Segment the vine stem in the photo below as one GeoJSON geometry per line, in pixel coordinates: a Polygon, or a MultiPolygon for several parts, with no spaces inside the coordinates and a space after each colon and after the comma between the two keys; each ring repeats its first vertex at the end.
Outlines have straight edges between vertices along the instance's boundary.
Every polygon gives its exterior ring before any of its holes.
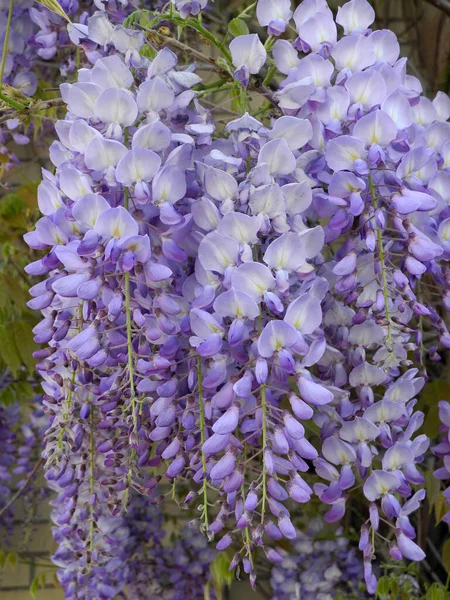
{"type": "MultiPolygon", "coordinates": [[[[379,256],[381,267],[381,275],[383,290],[383,294],[385,309],[385,314],[387,321],[387,328],[388,350],[390,352],[392,351],[393,343],[389,303],[387,273],[383,243],[383,238],[381,228],[376,223],[376,218],[375,223],[377,234],[377,243],[379,256]]],[[[373,208],[376,211],[378,207],[376,199],[376,194],[372,176],[370,173],[368,179],[373,208]]]]}
{"type": "Polygon", "coordinates": [[[2,93],[0,91],[0,99],[2,100],[9,105],[19,111],[26,109],[26,106],[18,102],[17,102],[6,96],[2,93]]]}
{"type": "MultiPolygon", "coordinates": [[[[95,487],[95,448],[94,425],[94,408],[91,404],[90,421],[89,452],[90,468],[90,475],[89,486],[91,499],[94,493],[95,487]]],[[[92,567],[92,555],[94,547],[94,505],[91,500],[90,504],[90,513],[89,536],[89,548],[90,552],[89,563],[89,572],[92,567]]]]}
{"type": "Polygon", "coordinates": [[[205,442],[205,420],[204,403],[202,385],[203,385],[202,366],[200,355],[197,358],[197,374],[198,386],[199,406],[200,412],[199,416],[200,420],[200,429],[202,450],[201,451],[203,473],[204,473],[202,489],[203,493],[203,501],[204,505],[203,514],[205,528],[207,530],[209,526],[208,519],[208,506],[206,473],[207,473],[206,457],[203,451],[203,446],[205,442]]]}
{"type": "Polygon", "coordinates": [[[266,385],[262,383],[261,388],[261,397],[262,419],[262,434],[263,438],[262,442],[263,460],[262,485],[262,495],[261,518],[261,524],[264,520],[266,503],[266,469],[264,460],[266,460],[264,456],[267,444],[267,406],[266,389],[266,385]]]}
{"type": "Polygon", "coordinates": [[[3,77],[5,69],[7,53],[8,53],[9,39],[10,30],[11,30],[12,15],[14,3],[14,0],[10,0],[6,27],[2,58],[0,68],[0,91],[2,90],[3,82],[3,77]]]}

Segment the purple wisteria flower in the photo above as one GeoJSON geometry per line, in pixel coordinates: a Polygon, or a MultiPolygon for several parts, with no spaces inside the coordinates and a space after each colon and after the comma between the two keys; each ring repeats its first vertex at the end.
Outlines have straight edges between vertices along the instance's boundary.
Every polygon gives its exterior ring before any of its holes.
{"type": "MultiPolygon", "coordinates": [[[[304,0],[292,15],[298,35],[294,43],[282,38],[265,46],[256,33],[236,37],[229,46],[235,79],[245,88],[271,58],[282,77],[273,99],[282,115],[264,124],[247,112],[228,122],[221,135],[192,89],[201,82],[191,67],[181,68],[173,51],[163,47],[151,61],[140,53],[145,37],[111,22],[104,11],[90,17],[76,42],[91,48],[93,68],[80,70],[78,81],[60,86],[68,115],[55,126],[59,137],[50,150],[55,172],[44,171],[37,197],[43,217],[25,238],[31,247],[48,253],[27,267],[28,274],[47,277],[31,289],[30,308],[42,311],[43,319],[34,330],[37,341],[48,346],[37,353],[51,420],[44,453],[48,478],[58,490],[58,552],[72,548],[66,561],[83,570],[86,586],[92,567],[106,573],[120,556],[120,522],[136,492],[157,503],[157,483],[190,482],[184,505],[198,509],[197,524],[222,552],[233,545],[232,569],[240,564],[255,586],[257,549],[277,564],[283,557],[273,546],[279,539],[296,540],[295,512],[315,495],[326,508],[325,521],[333,524],[344,518],[356,494],[363,499],[359,547],[368,594],[375,594],[377,582],[371,565],[382,545],[394,559],[423,560],[411,517],[425,496],[420,468],[430,440],[419,432],[425,415],[415,408],[431,362],[439,360],[439,347],[449,348],[450,337],[443,314],[435,305],[435,293],[448,304],[448,237],[449,99],[440,93],[432,102],[422,96],[420,82],[408,74],[392,32],[371,30],[375,14],[367,0],[352,0],[340,8],[336,21],[325,0],[304,0]],[[423,336],[425,324],[435,337],[431,343],[423,336]],[[74,538],[78,521],[84,529],[74,538]]],[[[292,16],[288,4],[259,1],[258,20],[274,36],[286,30],[292,16]]],[[[193,2],[176,4],[186,17],[205,7],[193,2]]],[[[328,581],[341,581],[332,563],[328,581]]]]}

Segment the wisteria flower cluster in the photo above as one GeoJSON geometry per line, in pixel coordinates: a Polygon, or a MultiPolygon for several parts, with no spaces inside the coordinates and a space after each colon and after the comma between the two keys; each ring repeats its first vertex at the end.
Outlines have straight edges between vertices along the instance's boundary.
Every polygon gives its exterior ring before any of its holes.
{"type": "MultiPolygon", "coordinates": [[[[69,28],[70,40],[86,52],[92,67],[79,69],[77,82],[60,85],[67,113],[55,126],[59,139],[49,147],[54,170],[44,170],[37,196],[42,217],[25,241],[43,255],[25,269],[42,280],[31,288],[30,306],[44,316],[34,330],[36,342],[45,346],[36,355],[45,393],[44,404],[50,419],[43,452],[47,479],[57,494],[54,504],[54,535],[59,547],[54,557],[68,598],[115,597],[132,567],[125,523],[136,501],[144,510],[165,498],[164,485],[188,487],[182,504],[198,512],[194,522],[219,551],[232,551],[231,569],[240,566],[255,586],[259,555],[276,564],[272,579],[276,587],[300,560],[303,570],[291,593],[326,599],[339,581],[356,581],[362,568],[368,594],[374,594],[378,583],[371,563],[379,556],[420,561],[426,556],[416,539],[414,520],[425,496],[422,465],[431,440],[420,431],[425,415],[416,406],[431,366],[450,345],[445,313],[450,306],[449,248],[450,98],[441,92],[432,101],[423,96],[419,79],[408,74],[393,32],[371,30],[376,15],[367,0],[350,0],[334,15],[325,0],[304,0],[293,13],[289,2],[257,1],[256,19],[270,36],[264,44],[254,32],[235,37],[213,66],[222,76],[217,88],[231,90],[241,112],[221,129],[200,99],[208,89],[192,64],[182,66],[170,45],[148,53],[142,26],[130,29],[117,22],[119,12],[101,10],[69,28]],[[356,498],[362,566],[344,543],[314,542],[296,530],[296,512],[315,501],[328,524],[351,518],[356,498]],[[265,89],[276,115],[270,121],[250,110],[248,90],[265,89]],[[290,539],[298,559],[279,548],[290,539]],[[298,37],[292,42],[286,36],[294,27],[298,37]],[[317,560],[324,568],[318,582],[317,560]]],[[[210,38],[197,16],[207,2],[176,2],[160,20],[180,18],[210,38]]],[[[175,600],[185,583],[172,579],[175,600]]],[[[434,451],[447,456],[446,442],[434,451]]],[[[446,407],[441,405],[442,421],[447,425],[446,407]]]]}
{"type": "Polygon", "coordinates": [[[313,532],[314,526],[307,532],[299,532],[297,537],[293,540],[290,552],[283,551],[283,561],[274,566],[271,573],[271,580],[273,592],[272,600],[289,600],[293,598],[303,598],[307,600],[329,600],[340,595],[352,594],[353,598],[366,596],[361,592],[360,586],[362,578],[363,565],[354,548],[349,547],[349,540],[338,531],[335,539],[320,539],[320,531],[313,532]]]}

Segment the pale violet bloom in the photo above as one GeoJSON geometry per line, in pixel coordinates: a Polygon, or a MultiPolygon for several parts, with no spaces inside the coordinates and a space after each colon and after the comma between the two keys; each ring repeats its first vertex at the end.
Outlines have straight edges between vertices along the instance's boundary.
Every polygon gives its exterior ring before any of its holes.
{"type": "Polygon", "coordinates": [[[286,141],[291,151],[294,151],[300,149],[312,138],[312,127],[310,123],[307,119],[301,119],[296,117],[286,116],[278,118],[269,134],[269,138],[274,139],[282,138],[286,141]]]}
{"type": "Polygon", "coordinates": [[[329,8],[327,0],[303,0],[299,5],[295,11],[293,16],[297,30],[298,31],[300,26],[307,22],[310,18],[314,16],[318,13],[324,13],[332,17],[332,13],[330,8],[329,8]]]}
{"type": "Polygon", "coordinates": [[[358,138],[346,135],[330,140],[326,148],[325,157],[329,167],[334,171],[340,171],[344,170],[353,171],[362,174],[368,173],[368,169],[365,160],[367,156],[367,151],[364,142],[358,138]]]}
{"type": "Polygon", "coordinates": [[[257,34],[250,34],[236,37],[229,45],[233,64],[236,68],[234,75],[237,80],[241,82],[243,86],[247,87],[249,80],[249,76],[258,74],[266,61],[267,55],[266,51],[257,34]]]}
{"type": "Polygon", "coordinates": [[[272,50],[274,62],[278,70],[282,73],[288,75],[291,70],[296,68],[300,61],[297,50],[294,47],[288,40],[279,39],[275,43],[272,50]]]}
{"type": "Polygon", "coordinates": [[[291,0],[258,0],[256,13],[259,24],[263,27],[268,27],[268,31],[269,35],[280,35],[285,31],[289,21],[292,17],[291,4],[291,0]]]}
{"type": "Polygon", "coordinates": [[[340,39],[331,50],[331,55],[334,59],[336,67],[338,70],[347,69],[353,72],[361,71],[375,63],[376,57],[372,42],[366,36],[355,34],[340,39]]]}
{"type": "Polygon", "coordinates": [[[375,145],[385,147],[397,137],[397,126],[388,114],[381,110],[376,111],[372,112],[358,120],[353,130],[353,135],[358,138],[363,140],[368,147],[375,145]]]}
{"type": "Polygon", "coordinates": [[[387,94],[387,88],[383,76],[377,71],[371,70],[355,73],[346,81],[345,86],[349,93],[351,103],[359,105],[365,110],[368,111],[377,105],[381,105],[387,94]]]}
{"type": "Polygon", "coordinates": [[[367,30],[374,21],[375,19],[375,12],[374,10],[367,0],[351,0],[338,9],[336,20],[336,22],[343,27],[345,36],[356,32],[361,33],[367,30]]]}
{"type": "Polygon", "coordinates": [[[181,17],[186,18],[197,15],[208,5],[208,0],[171,0],[172,4],[174,4],[176,8],[180,13],[181,17]]]}
{"type": "Polygon", "coordinates": [[[325,12],[319,12],[300,25],[298,28],[299,37],[304,44],[314,52],[318,52],[323,45],[334,46],[337,40],[337,29],[331,12],[325,12]]]}
{"type": "Polygon", "coordinates": [[[266,143],[260,151],[258,159],[258,164],[264,163],[268,165],[269,174],[272,176],[287,175],[296,169],[296,159],[284,137],[276,137],[276,138],[266,143]]]}
{"type": "Polygon", "coordinates": [[[374,470],[364,484],[363,488],[364,494],[369,501],[373,502],[378,499],[397,490],[400,486],[401,482],[397,475],[381,470],[374,470]]]}
{"type": "Polygon", "coordinates": [[[263,330],[258,340],[258,351],[260,355],[265,358],[270,358],[275,353],[289,348],[295,345],[298,340],[298,335],[296,330],[289,324],[283,321],[270,321],[263,330]]]}
{"type": "Polygon", "coordinates": [[[122,128],[131,126],[136,120],[138,113],[138,108],[132,94],[127,90],[117,87],[104,90],[98,97],[95,103],[94,110],[94,115],[107,126],[106,136],[118,138],[122,136],[122,128]]]}

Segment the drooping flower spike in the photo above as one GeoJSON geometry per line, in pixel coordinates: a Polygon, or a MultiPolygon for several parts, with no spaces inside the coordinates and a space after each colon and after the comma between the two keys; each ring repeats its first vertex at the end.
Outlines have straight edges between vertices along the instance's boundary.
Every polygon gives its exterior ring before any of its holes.
{"type": "MultiPolygon", "coordinates": [[[[221,551],[233,546],[232,568],[241,564],[254,586],[259,548],[271,562],[279,563],[278,539],[296,539],[295,510],[317,496],[329,524],[348,516],[355,493],[362,499],[360,544],[368,593],[375,593],[377,582],[371,563],[382,545],[396,559],[420,560],[425,556],[415,540],[413,517],[425,495],[420,465],[430,442],[420,431],[424,415],[415,408],[431,361],[439,360],[438,346],[448,347],[450,337],[428,282],[434,282],[448,306],[447,240],[448,98],[424,99],[418,80],[408,75],[393,33],[371,31],[374,15],[367,0],[352,0],[341,8],[335,20],[325,0],[304,0],[292,15],[298,35],[293,43],[283,38],[265,46],[256,33],[236,37],[229,45],[231,61],[227,68],[245,89],[272,58],[281,78],[274,97],[282,116],[264,124],[248,113],[228,122],[223,140],[192,88],[201,82],[191,68],[178,68],[176,55],[165,47],[150,61],[139,53],[145,41],[141,33],[114,26],[103,12],[88,19],[80,45],[96,44],[95,66],[80,71],[78,82],[61,86],[68,117],[56,125],[59,139],[50,150],[56,173],[44,172],[38,199],[43,216],[26,241],[47,255],[28,266],[28,274],[48,277],[33,287],[30,305],[45,317],[35,329],[36,340],[49,346],[38,354],[51,421],[44,453],[48,476],[66,506],[64,527],[56,532],[61,549],[84,509],[89,527],[76,551],[85,570],[114,563],[116,551],[101,527],[100,514],[118,524],[136,492],[157,502],[157,483],[190,482],[185,504],[200,511],[196,522],[221,551]],[[424,329],[433,330],[436,339],[425,341],[424,329]]],[[[287,29],[292,14],[289,5],[259,1],[257,19],[274,37],[287,29]]],[[[174,3],[184,19],[199,13],[203,3],[174,3]]]]}

